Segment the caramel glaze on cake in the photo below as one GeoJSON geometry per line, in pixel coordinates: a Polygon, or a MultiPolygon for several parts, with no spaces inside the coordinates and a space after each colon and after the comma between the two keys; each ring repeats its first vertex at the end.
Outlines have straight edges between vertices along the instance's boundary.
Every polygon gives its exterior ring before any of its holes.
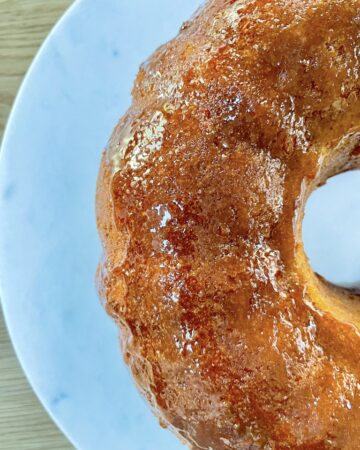
{"type": "Polygon", "coordinates": [[[98,224],[105,251],[98,273],[100,291],[108,311],[120,326],[123,353],[138,385],[164,426],[170,427],[192,450],[289,449],[360,449],[360,298],[355,293],[331,286],[312,272],[304,252],[300,230],[305,202],[311,192],[334,174],[360,167],[360,0],[213,0],[206,3],[171,42],[161,47],[141,68],[134,85],[132,106],[117,125],[104,155],[98,183],[97,210],[98,224]]]}

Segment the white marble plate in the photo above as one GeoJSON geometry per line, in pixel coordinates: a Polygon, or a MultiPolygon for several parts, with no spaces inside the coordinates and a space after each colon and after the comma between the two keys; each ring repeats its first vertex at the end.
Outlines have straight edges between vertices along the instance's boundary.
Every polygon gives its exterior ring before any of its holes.
{"type": "MultiPolygon", "coordinates": [[[[0,284],[4,311],[11,336],[20,361],[35,391],[51,415],[77,448],[87,450],[175,450],[183,448],[169,432],[162,430],[137,392],[119,353],[116,329],[102,309],[95,292],[94,275],[100,251],[95,225],[94,208],[95,183],[101,154],[112,128],[129,104],[131,85],[139,65],[159,45],[174,35],[182,22],[196,9],[202,0],[79,0],[69,11],[50,35],[35,61],[21,89],[8,124],[1,153],[0,174],[0,284]]],[[[317,194],[310,202],[305,227],[305,240],[316,269],[336,281],[353,281],[360,276],[360,233],[356,225],[360,220],[360,180],[357,173],[335,181],[329,186],[330,192],[317,194]],[[327,258],[326,240],[330,235],[336,243],[335,248],[343,249],[342,261],[327,258]],[[348,216],[346,232],[336,222],[339,213],[348,216]],[[353,192],[349,195],[343,203],[344,192],[353,192]]]]}
{"type": "Polygon", "coordinates": [[[0,178],[0,269],[1,296],[7,324],[18,356],[30,382],[49,413],[78,449],[89,450],[174,450],[183,448],[169,431],[162,430],[135,388],[120,355],[116,328],[104,312],[96,295],[94,277],[100,250],[95,224],[94,209],[95,185],[101,154],[113,127],[129,105],[132,83],[139,65],[161,44],[176,34],[182,22],[188,18],[200,4],[200,0],[79,0],[66,14],[50,35],[33,64],[21,89],[9,121],[1,153],[0,178]]]}

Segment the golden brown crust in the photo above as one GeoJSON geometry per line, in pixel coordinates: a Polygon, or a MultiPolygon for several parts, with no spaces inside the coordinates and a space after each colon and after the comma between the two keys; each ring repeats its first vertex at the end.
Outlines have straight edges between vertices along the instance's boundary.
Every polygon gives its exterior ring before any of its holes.
{"type": "Polygon", "coordinates": [[[211,0],[183,27],[177,38],[159,49],[141,69],[135,83],[132,105],[115,130],[105,153],[98,183],[98,224],[104,247],[104,258],[99,267],[100,290],[108,311],[121,326],[123,351],[138,385],[158,415],[195,450],[288,449],[360,449],[360,379],[359,348],[360,313],[358,297],[332,289],[311,272],[301,241],[301,222],[305,201],[310,192],[328,177],[343,170],[359,167],[360,117],[359,104],[360,0],[211,0]]]}

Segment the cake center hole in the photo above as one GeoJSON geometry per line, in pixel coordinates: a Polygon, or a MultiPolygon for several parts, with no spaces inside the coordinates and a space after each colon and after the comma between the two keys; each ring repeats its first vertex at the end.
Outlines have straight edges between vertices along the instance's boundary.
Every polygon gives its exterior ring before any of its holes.
{"type": "Polygon", "coordinates": [[[360,171],[353,171],[339,175],[328,180],[326,185],[313,192],[306,205],[303,227],[303,239],[306,252],[313,270],[332,283],[340,286],[360,288],[360,171]]]}

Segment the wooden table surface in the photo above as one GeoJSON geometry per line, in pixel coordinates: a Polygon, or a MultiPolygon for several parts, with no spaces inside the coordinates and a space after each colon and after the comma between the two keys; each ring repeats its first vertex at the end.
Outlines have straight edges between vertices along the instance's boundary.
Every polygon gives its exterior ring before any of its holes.
{"type": "MultiPolygon", "coordinates": [[[[23,374],[10,343],[0,307],[0,450],[67,450],[73,448],[53,423],[35,396],[23,374]]],[[[54,24],[70,4],[72,0],[0,0],[0,141],[3,134],[3,130],[15,96],[26,71],[40,45],[54,24]]]]}

